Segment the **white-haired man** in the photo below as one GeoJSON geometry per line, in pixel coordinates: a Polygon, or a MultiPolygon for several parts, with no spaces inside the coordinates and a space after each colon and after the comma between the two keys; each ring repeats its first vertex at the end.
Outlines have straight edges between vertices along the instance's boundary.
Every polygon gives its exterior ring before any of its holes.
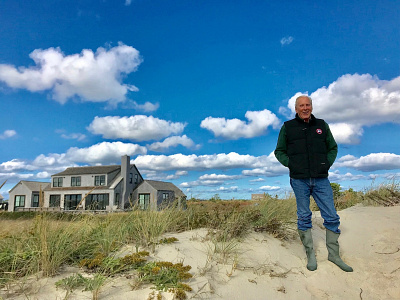
{"type": "Polygon", "coordinates": [[[348,273],[354,270],[340,259],[338,238],[340,234],[340,219],[335,209],[332,190],[328,177],[328,170],[336,159],[338,148],[328,125],[324,120],[315,118],[312,112],[312,99],[304,94],[296,98],[295,107],[296,115],[294,119],[285,122],[281,129],[275,151],[275,156],[281,164],[289,168],[290,174],[290,183],[296,197],[298,233],[307,253],[307,269],[313,271],[317,269],[317,262],[313,246],[313,241],[311,232],[312,224],[312,213],[310,209],[310,196],[312,195],[320,210],[326,230],[326,243],[328,250],[328,259],[348,273]]]}

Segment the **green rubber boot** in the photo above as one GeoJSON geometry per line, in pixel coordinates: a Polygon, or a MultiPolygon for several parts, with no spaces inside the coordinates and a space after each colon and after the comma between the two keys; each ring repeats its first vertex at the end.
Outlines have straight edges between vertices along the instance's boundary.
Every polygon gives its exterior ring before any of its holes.
{"type": "Polygon", "coordinates": [[[311,231],[311,229],[308,229],[305,231],[298,229],[298,232],[303,245],[304,245],[306,251],[307,259],[307,269],[311,271],[315,271],[317,268],[317,262],[315,254],[313,247],[313,241],[311,231]]]}
{"type": "Polygon", "coordinates": [[[326,244],[328,251],[328,260],[334,263],[335,264],[344,271],[347,272],[353,272],[353,268],[344,263],[339,254],[339,246],[338,239],[340,234],[334,232],[327,229],[326,232],[326,244]]]}

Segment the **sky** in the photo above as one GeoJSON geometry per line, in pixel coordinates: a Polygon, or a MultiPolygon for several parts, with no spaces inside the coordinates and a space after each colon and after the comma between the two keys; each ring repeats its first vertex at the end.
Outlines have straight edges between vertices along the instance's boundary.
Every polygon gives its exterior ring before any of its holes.
{"type": "Polygon", "coordinates": [[[206,0],[202,1],[179,0],[41,0],[35,1],[5,0],[0,2],[0,184],[7,180],[0,193],[6,199],[11,188],[21,180],[50,182],[51,175],[73,166],[120,164],[122,155],[129,155],[145,179],[173,182],[190,198],[250,199],[255,192],[283,196],[290,192],[288,169],[279,164],[273,154],[280,128],[284,122],[294,117],[294,99],[302,93],[313,98],[313,114],[328,123],[339,147],[337,159],[330,170],[329,179],[345,189],[363,190],[400,179],[400,2],[391,0],[333,1],[206,0]]]}

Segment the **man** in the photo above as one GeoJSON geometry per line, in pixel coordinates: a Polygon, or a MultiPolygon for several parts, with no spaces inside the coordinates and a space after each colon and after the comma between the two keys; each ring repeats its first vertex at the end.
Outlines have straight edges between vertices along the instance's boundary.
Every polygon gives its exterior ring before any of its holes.
{"type": "Polygon", "coordinates": [[[336,158],[338,148],[327,123],[323,120],[315,118],[312,112],[312,101],[310,97],[303,95],[297,98],[295,104],[296,117],[284,123],[279,134],[275,155],[281,164],[289,168],[290,174],[290,183],[296,198],[299,236],[305,248],[307,256],[307,269],[313,271],[317,269],[317,263],[314,250],[311,231],[312,225],[310,205],[310,195],[312,195],[320,210],[326,230],[326,243],[329,255],[328,260],[334,263],[346,272],[353,272],[352,268],[343,262],[340,257],[338,240],[340,233],[339,227],[340,222],[334,206],[333,194],[328,177],[328,171],[336,158]]]}

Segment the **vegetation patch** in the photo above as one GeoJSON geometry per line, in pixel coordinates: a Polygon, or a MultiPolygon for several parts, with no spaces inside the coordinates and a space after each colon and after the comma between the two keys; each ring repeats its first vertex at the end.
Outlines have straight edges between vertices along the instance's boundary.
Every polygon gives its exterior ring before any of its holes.
{"type": "Polygon", "coordinates": [[[167,238],[164,238],[160,240],[159,240],[158,244],[169,244],[179,241],[176,237],[171,237],[167,238]]]}
{"type": "Polygon", "coordinates": [[[187,299],[186,291],[192,291],[191,287],[183,282],[193,277],[189,272],[191,268],[189,265],[185,266],[181,263],[174,264],[170,262],[162,261],[159,262],[150,262],[146,264],[142,267],[137,270],[138,271],[139,281],[142,283],[149,283],[154,284],[155,288],[160,291],[167,291],[175,293],[175,299],[187,299]]]}
{"type": "Polygon", "coordinates": [[[66,294],[64,299],[68,299],[75,289],[83,288],[83,291],[92,291],[92,300],[98,300],[100,293],[101,289],[105,283],[108,278],[100,274],[96,274],[92,277],[83,277],[81,274],[77,273],[56,282],[56,287],[61,288],[66,290],[66,294]]]}
{"type": "Polygon", "coordinates": [[[82,259],[79,266],[84,267],[91,271],[103,274],[112,275],[134,269],[136,269],[144,265],[146,261],[145,257],[149,256],[149,252],[143,251],[127,255],[121,258],[108,257],[103,254],[99,253],[92,259],[82,259]]]}

